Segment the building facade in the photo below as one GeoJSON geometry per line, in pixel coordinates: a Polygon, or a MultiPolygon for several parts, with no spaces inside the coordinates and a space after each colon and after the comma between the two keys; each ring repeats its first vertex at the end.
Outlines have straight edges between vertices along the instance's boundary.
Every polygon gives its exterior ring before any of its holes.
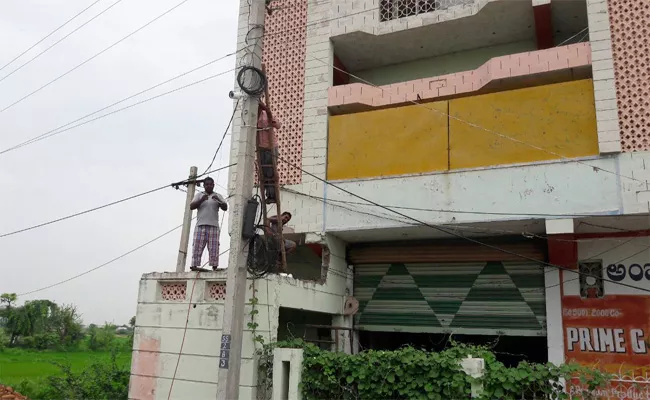
{"type": "MultiPolygon", "coordinates": [[[[240,398],[257,397],[254,335],[262,333],[268,341],[299,336],[341,351],[356,352],[364,348],[390,349],[409,343],[434,348],[452,337],[478,343],[499,342],[506,362],[537,361],[594,363],[598,361],[616,375],[606,396],[619,398],[650,389],[644,366],[649,365],[650,239],[650,99],[650,1],[636,0],[273,0],[265,22],[264,57],[274,114],[283,124],[279,134],[282,208],[290,212],[300,251],[288,260],[291,277],[271,275],[248,288],[261,310],[257,330],[246,329],[240,398]]],[[[166,397],[178,362],[173,398],[192,392],[195,398],[213,397],[216,390],[224,276],[214,273],[195,280],[191,274],[153,274],[142,277],[130,398],[166,397]],[[189,309],[188,335],[197,335],[179,359],[180,333],[189,309]]],[[[248,3],[241,1],[237,49],[249,46],[248,3]]],[[[236,154],[241,122],[234,120],[231,159],[236,154]]]]}

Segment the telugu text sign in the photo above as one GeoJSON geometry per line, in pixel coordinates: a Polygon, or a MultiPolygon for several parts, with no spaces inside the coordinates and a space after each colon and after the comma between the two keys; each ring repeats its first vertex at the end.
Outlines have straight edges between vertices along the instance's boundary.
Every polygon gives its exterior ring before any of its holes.
{"type": "MultiPolygon", "coordinates": [[[[565,296],[562,301],[565,356],[567,362],[575,362],[586,365],[594,365],[616,376],[608,388],[603,388],[599,394],[600,398],[619,399],[650,399],[650,320],[650,296],[615,295],[597,299],[583,299],[577,296],[565,296]]],[[[580,389],[579,385],[570,387],[570,393],[580,389]]]]}

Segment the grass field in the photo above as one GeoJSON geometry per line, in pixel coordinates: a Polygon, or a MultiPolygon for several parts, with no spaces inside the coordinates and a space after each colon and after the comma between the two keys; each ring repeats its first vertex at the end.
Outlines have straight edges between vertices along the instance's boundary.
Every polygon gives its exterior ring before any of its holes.
{"type": "MultiPolygon", "coordinates": [[[[110,361],[110,353],[106,352],[35,352],[10,349],[0,353],[0,383],[11,386],[17,386],[22,380],[27,380],[35,382],[42,378],[52,375],[58,375],[60,370],[54,363],[70,365],[74,372],[81,372],[88,366],[96,362],[106,361],[110,361]]],[[[128,366],[131,361],[131,354],[127,352],[117,353],[117,360],[120,365],[128,366]]]]}

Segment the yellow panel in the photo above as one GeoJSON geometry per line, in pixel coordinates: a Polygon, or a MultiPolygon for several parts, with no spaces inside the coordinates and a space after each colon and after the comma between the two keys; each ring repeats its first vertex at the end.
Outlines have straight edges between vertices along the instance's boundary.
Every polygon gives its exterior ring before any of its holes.
{"type": "Polygon", "coordinates": [[[329,117],[328,160],[327,177],[333,180],[363,178],[428,172],[448,169],[448,126],[447,121],[448,103],[444,101],[424,104],[426,107],[415,105],[329,117]]]}
{"type": "MultiPolygon", "coordinates": [[[[593,88],[591,79],[564,83],[508,91],[464,98],[449,101],[450,115],[484,128],[536,146],[568,158],[588,156],[599,154],[593,88]]],[[[507,139],[450,117],[449,123],[451,162],[451,169],[471,168],[504,164],[522,163],[562,158],[517,142],[507,139]]]]}

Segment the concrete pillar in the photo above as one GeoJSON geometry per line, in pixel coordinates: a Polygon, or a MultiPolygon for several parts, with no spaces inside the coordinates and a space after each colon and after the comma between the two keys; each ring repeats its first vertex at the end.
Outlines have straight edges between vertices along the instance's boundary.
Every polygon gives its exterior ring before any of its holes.
{"type": "MultiPolygon", "coordinates": [[[[548,361],[558,365],[564,363],[564,343],[562,313],[562,303],[563,289],[561,283],[566,272],[555,267],[546,267],[545,271],[547,330],[548,361]]],[[[577,244],[574,240],[574,219],[547,219],[546,226],[549,264],[573,269],[577,268],[577,244]]]]}
{"type": "Polygon", "coordinates": [[[303,349],[276,348],[274,351],[273,370],[273,400],[301,400],[302,396],[299,385],[301,381],[301,377],[303,357],[303,349]]]}

